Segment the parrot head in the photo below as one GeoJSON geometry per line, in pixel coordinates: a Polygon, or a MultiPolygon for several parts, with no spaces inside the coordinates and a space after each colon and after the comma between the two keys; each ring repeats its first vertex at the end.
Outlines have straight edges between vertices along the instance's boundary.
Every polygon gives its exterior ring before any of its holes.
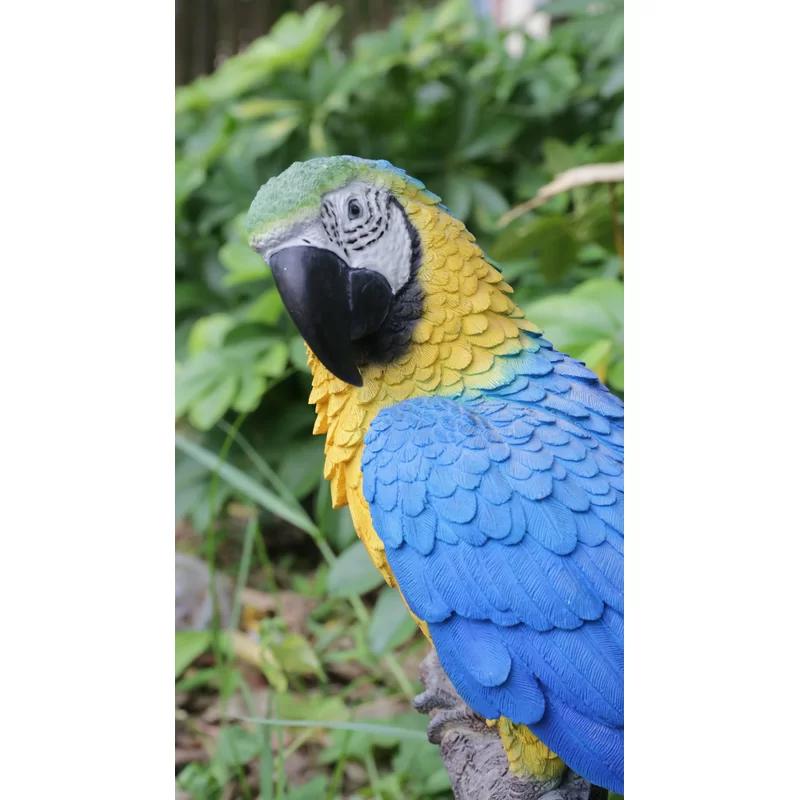
{"type": "Polygon", "coordinates": [[[339,155],[295,163],[262,186],[251,205],[246,222],[251,246],[268,262],[285,307],[308,347],[312,384],[309,400],[317,409],[314,432],[326,434],[325,476],[330,480],[334,505],[348,502],[347,491],[359,482],[360,450],[369,423],[384,406],[414,397],[435,395],[477,397],[487,388],[506,386],[516,378],[516,358],[537,347],[538,332],[511,298],[512,289],[483,253],[472,234],[422,183],[389,163],[339,155]]]}
{"type": "Polygon", "coordinates": [[[374,161],[348,156],[336,156],[295,163],[261,187],[250,208],[247,223],[251,246],[262,255],[272,270],[277,287],[288,312],[313,353],[332,374],[355,386],[362,386],[361,367],[389,363],[409,347],[414,326],[422,315],[424,293],[418,279],[422,251],[419,232],[406,210],[409,202],[437,206],[439,198],[410,176],[385,161],[374,161]]]}

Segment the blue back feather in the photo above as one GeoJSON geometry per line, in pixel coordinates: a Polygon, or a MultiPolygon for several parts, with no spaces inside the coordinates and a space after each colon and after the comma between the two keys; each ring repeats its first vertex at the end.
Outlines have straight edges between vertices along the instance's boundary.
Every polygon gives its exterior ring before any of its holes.
{"type": "Polygon", "coordinates": [[[543,338],[529,337],[529,347],[513,358],[513,372],[504,384],[468,397],[410,399],[381,411],[367,433],[363,458],[364,491],[376,530],[385,545],[388,562],[412,611],[427,623],[444,670],[466,702],[485,718],[505,717],[528,726],[583,777],[615,791],[623,792],[623,411],[621,402],[604,388],[589,369],[557,351],[543,338]]]}

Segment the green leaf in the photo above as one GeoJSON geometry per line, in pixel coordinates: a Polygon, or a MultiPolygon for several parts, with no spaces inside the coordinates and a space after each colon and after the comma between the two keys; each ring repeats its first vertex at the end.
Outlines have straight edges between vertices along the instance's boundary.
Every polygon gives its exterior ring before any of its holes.
{"type": "Polygon", "coordinates": [[[314,437],[293,443],[285,452],[278,467],[278,474],[283,482],[298,499],[306,497],[317,484],[323,468],[323,451],[324,443],[321,438],[314,437]]]}
{"type": "Polygon", "coordinates": [[[542,155],[545,168],[551,177],[555,176],[573,167],[591,162],[593,154],[591,149],[582,138],[575,143],[569,144],[558,139],[548,138],[542,142],[542,155]]]}
{"type": "Polygon", "coordinates": [[[325,680],[325,675],[318,657],[309,642],[298,633],[288,633],[277,642],[269,644],[282,668],[288,675],[315,675],[321,680],[325,680]]]}
{"type": "Polygon", "coordinates": [[[545,277],[552,282],[564,277],[577,259],[578,246],[574,223],[567,217],[559,214],[552,216],[536,216],[514,223],[504,230],[498,238],[492,252],[492,256],[501,261],[527,257],[537,253],[541,270],[545,277]]]}
{"type": "Polygon", "coordinates": [[[451,782],[448,774],[445,768],[440,765],[434,767],[431,771],[427,773],[427,777],[423,785],[423,791],[429,795],[436,795],[447,791],[451,789],[451,782]]]}
{"type": "Polygon", "coordinates": [[[190,516],[195,529],[201,531],[207,529],[211,518],[217,514],[230,499],[231,491],[229,485],[223,484],[217,488],[212,497],[209,493],[210,487],[210,477],[207,469],[181,453],[176,453],[175,482],[176,495],[175,500],[176,521],[190,516]]]}
{"type": "Polygon", "coordinates": [[[545,116],[557,113],[566,108],[572,98],[571,94],[580,84],[580,76],[571,57],[562,53],[556,53],[544,61],[533,74],[530,81],[530,89],[532,96],[532,105],[538,116],[545,116]]]}
{"type": "Polygon", "coordinates": [[[387,586],[380,591],[374,610],[367,636],[369,647],[376,654],[380,655],[400,645],[414,634],[416,630],[416,626],[398,591],[387,586]]]}
{"type": "Polygon", "coordinates": [[[226,285],[234,285],[264,278],[269,274],[269,269],[263,258],[245,243],[237,241],[228,241],[220,248],[219,255],[220,261],[230,274],[226,277],[226,285]]]}
{"type": "Polygon", "coordinates": [[[594,342],[584,350],[575,354],[576,359],[584,362],[587,366],[595,372],[602,381],[606,381],[609,364],[613,354],[613,343],[611,339],[602,338],[594,342]]]}
{"type": "Polygon", "coordinates": [[[176,205],[179,207],[188,197],[193,192],[202,185],[206,177],[206,170],[201,166],[189,160],[178,159],[176,162],[175,173],[175,183],[176,205]]]}
{"type": "Polygon", "coordinates": [[[270,377],[275,377],[279,376],[285,371],[288,360],[289,352],[287,344],[280,340],[276,340],[271,345],[264,355],[256,364],[256,369],[259,374],[270,377]]]}
{"type": "Polygon", "coordinates": [[[306,373],[310,372],[308,365],[308,356],[305,343],[301,337],[297,336],[289,342],[289,355],[292,365],[297,369],[306,373]]]}
{"type": "Polygon", "coordinates": [[[499,118],[492,120],[484,120],[477,130],[477,136],[461,149],[460,156],[463,161],[470,161],[489,154],[495,154],[502,153],[519,134],[523,126],[522,121],[508,118],[499,118]]]}
{"type": "Polygon", "coordinates": [[[211,642],[211,635],[209,631],[176,631],[175,636],[175,677],[179,678],[192,662],[207,650],[211,642]]]}
{"type": "Polygon", "coordinates": [[[237,384],[235,377],[227,377],[210,391],[192,404],[189,413],[189,418],[192,424],[201,430],[207,430],[215,424],[224,414],[231,405],[236,394],[237,384]]]}
{"type": "Polygon", "coordinates": [[[178,365],[176,372],[176,415],[181,416],[188,412],[192,425],[201,430],[209,430],[232,407],[241,412],[255,409],[268,386],[267,378],[280,378],[287,364],[287,344],[278,338],[258,335],[262,329],[256,324],[243,324],[230,328],[224,319],[218,324],[201,325],[204,319],[195,324],[197,334],[193,347],[195,351],[186,362],[178,365]],[[216,340],[224,333],[224,340],[220,345],[216,340]]]}
{"type": "Polygon", "coordinates": [[[317,800],[324,797],[328,782],[324,776],[319,776],[297,787],[291,789],[287,795],[285,796],[286,800],[317,800]]]}
{"type": "MultiPolygon", "coordinates": [[[[337,762],[343,757],[363,761],[370,758],[375,748],[399,748],[400,752],[410,752],[416,759],[414,768],[429,769],[436,767],[425,757],[432,753],[441,768],[438,749],[418,735],[425,731],[424,722],[419,716],[415,719],[408,714],[393,717],[390,724],[380,724],[376,721],[368,723],[347,723],[330,731],[330,743],[318,757],[321,764],[331,764],[337,762]],[[424,725],[419,725],[420,719],[424,725]]],[[[394,758],[392,765],[394,772],[408,775],[409,771],[402,762],[402,758],[394,758]]],[[[409,793],[404,793],[399,796],[408,797],[409,793]]]]}
{"type": "Polygon", "coordinates": [[[228,313],[218,313],[206,316],[196,321],[189,332],[188,343],[188,351],[190,355],[196,355],[204,351],[220,348],[226,335],[235,325],[235,319],[228,313]]]}
{"type": "Polygon", "coordinates": [[[258,406],[267,389],[267,382],[263,376],[252,373],[246,373],[241,376],[241,382],[237,393],[232,405],[233,409],[238,412],[249,412],[255,410],[258,406]]]}
{"type": "Polygon", "coordinates": [[[452,212],[454,216],[464,221],[469,214],[472,203],[472,192],[470,182],[467,178],[458,174],[448,175],[445,185],[443,199],[446,205],[452,212]]]}
{"type": "Polygon", "coordinates": [[[288,689],[288,678],[272,649],[267,646],[260,648],[260,667],[263,674],[270,685],[280,694],[285,693],[288,689]]]}
{"type": "Polygon", "coordinates": [[[245,317],[248,321],[260,323],[270,326],[275,325],[283,312],[283,304],[277,289],[272,288],[258,296],[248,308],[245,313],[245,317]]]}
{"type": "Polygon", "coordinates": [[[601,94],[605,97],[609,97],[623,90],[624,86],[624,70],[621,61],[612,70],[601,89],[601,94]]]}
{"type": "Polygon", "coordinates": [[[542,5],[542,10],[549,14],[566,16],[586,11],[590,4],[595,2],[595,0],[551,0],[542,5]]]}
{"type": "Polygon", "coordinates": [[[339,552],[343,550],[357,538],[349,509],[345,507],[336,509],[332,508],[329,482],[323,478],[319,481],[319,487],[315,499],[314,510],[314,516],[325,537],[333,546],[335,551],[339,552]]]}
{"type": "Polygon", "coordinates": [[[225,767],[233,767],[247,763],[258,755],[262,746],[262,740],[258,732],[251,732],[237,725],[231,725],[223,728],[218,736],[215,756],[215,760],[225,767]]]}
{"type": "MultiPolygon", "coordinates": [[[[551,296],[527,305],[525,309],[528,317],[544,331],[546,336],[560,349],[578,359],[587,361],[603,381],[609,381],[608,369],[623,358],[623,288],[620,280],[599,278],[586,281],[568,293],[551,296]]],[[[615,381],[621,377],[619,366],[613,371],[615,381]]],[[[614,382],[614,388],[621,389],[620,383],[614,382]]]]}
{"type": "Polygon", "coordinates": [[[350,511],[346,508],[342,508],[334,510],[334,523],[331,538],[337,550],[342,551],[357,538],[350,511]]]}
{"type": "Polygon", "coordinates": [[[585,292],[579,287],[571,292],[552,296],[528,305],[526,311],[531,319],[546,331],[554,344],[572,354],[584,350],[599,339],[608,338],[614,340],[621,335],[622,285],[616,280],[596,279],[591,282],[590,289],[600,288],[599,292],[585,292]],[[610,287],[598,286],[598,283],[611,284],[610,287]]]}
{"type": "MultiPolygon", "coordinates": [[[[291,727],[296,723],[298,727],[305,727],[307,722],[313,718],[315,726],[323,727],[326,723],[346,720],[350,715],[348,708],[340,695],[324,695],[319,691],[309,691],[298,695],[284,695],[276,697],[276,712],[284,721],[287,727],[291,727]]],[[[264,720],[264,724],[272,724],[264,720]]]]}
{"type": "Polygon", "coordinates": [[[381,585],[384,581],[372,562],[364,546],[360,541],[356,541],[339,555],[330,570],[327,583],[329,594],[335,597],[343,597],[363,594],[381,585]]]}
{"type": "Polygon", "coordinates": [[[277,114],[291,114],[299,112],[301,105],[297,100],[282,98],[254,97],[235,104],[231,110],[232,115],[240,120],[247,121],[277,114]]]}
{"type": "Polygon", "coordinates": [[[504,196],[490,184],[481,180],[473,179],[470,183],[476,213],[482,228],[490,227],[496,219],[509,209],[509,205],[504,196]]]}
{"type": "Polygon", "coordinates": [[[588,299],[599,304],[609,316],[614,327],[621,329],[624,323],[624,293],[622,284],[619,280],[601,279],[591,279],[577,286],[572,293],[575,297],[588,299]]]}
{"type": "Polygon", "coordinates": [[[301,123],[301,118],[295,114],[273,120],[261,126],[252,132],[248,145],[248,150],[251,155],[264,156],[276,149],[285,142],[288,137],[301,123]]]}
{"type": "Polygon", "coordinates": [[[392,768],[394,772],[407,776],[409,788],[414,790],[414,796],[425,796],[436,795],[442,792],[452,793],[448,776],[442,763],[438,748],[427,742],[406,739],[400,742],[397,755],[392,759],[392,768]]]}
{"type": "Polygon", "coordinates": [[[216,796],[220,791],[219,786],[208,766],[197,762],[193,762],[186,765],[177,778],[176,785],[192,798],[210,798],[216,796]]]}
{"type": "Polygon", "coordinates": [[[244,52],[228,59],[210,76],[200,78],[176,92],[176,112],[180,114],[196,109],[203,109],[212,104],[233,100],[259,83],[264,82],[278,70],[284,67],[299,70],[308,62],[340,17],[342,9],[326,7],[323,3],[318,3],[308,9],[305,14],[287,13],[278,20],[268,35],[255,40],[244,52]]]}
{"type": "Polygon", "coordinates": [[[624,359],[621,358],[613,364],[612,364],[608,371],[608,382],[611,387],[620,392],[624,391],[624,359]]]}
{"type": "Polygon", "coordinates": [[[211,364],[208,359],[194,359],[187,364],[178,364],[176,368],[176,416],[180,417],[187,411],[191,404],[197,401],[204,394],[211,390],[214,385],[220,380],[219,375],[216,369],[211,369],[211,364]]]}

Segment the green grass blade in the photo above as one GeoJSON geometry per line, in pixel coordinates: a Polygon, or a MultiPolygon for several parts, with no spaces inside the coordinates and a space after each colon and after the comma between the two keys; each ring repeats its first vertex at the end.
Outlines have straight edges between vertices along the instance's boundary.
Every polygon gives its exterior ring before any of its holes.
{"type": "Polygon", "coordinates": [[[257,517],[251,517],[247,523],[242,551],[234,594],[234,601],[229,624],[234,629],[238,627],[241,610],[241,594],[246,585],[250,570],[255,538],[259,533],[257,517]]]}
{"type": "Polygon", "coordinates": [[[337,760],[334,770],[329,782],[325,800],[334,800],[342,780],[345,766],[348,760],[348,749],[350,742],[352,732],[346,731],[344,739],[341,754],[337,760]]]}
{"type": "Polygon", "coordinates": [[[364,760],[364,764],[367,770],[371,787],[375,798],[381,798],[380,783],[380,776],[372,749],[366,751],[364,760]]]}
{"type": "Polygon", "coordinates": [[[291,490],[283,483],[278,475],[260,455],[250,442],[239,431],[235,430],[225,419],[219,421],[218,426],[226,435],[232,435],[234,440],[239,446],[259,473],[269,482],[274,490],[290,505],[300,507],[291,490]]]}
{"type": "Polygon", "coordinates": [[[273,514],[314,536],[319,535],[317,529],[310,517],[300,508],[289,504],[276,493],[260,484],[239,469],[228,463],[220,460],[216,454],[180,434],[176,434],[175,440],[176,446],[179,450],[216,474],[233,488],[252,501],[273,514]]]}
{"type": "Polygon", "coordinates": [[[310,720],[296,720],[268,718],[240,717],[238,721],[274,727],[315,728],[348,731],[356,731],[383,736],[389,736],[399,739],[405,739],[427,741],[427,735],[422,731],[381,724],[358,722],[310,720]]]}

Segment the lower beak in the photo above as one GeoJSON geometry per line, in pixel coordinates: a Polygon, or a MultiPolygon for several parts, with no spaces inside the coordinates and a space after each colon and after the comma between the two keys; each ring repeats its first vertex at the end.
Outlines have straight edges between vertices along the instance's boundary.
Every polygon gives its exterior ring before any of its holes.
{"type": "Polygon", "coordinates": [[[358,341],[375,332],[385,320],[393,300],[393,294],[387,281],[381,274],[369,269],[352,269],[336,254],[331,251],[311,246],[291,246],[275,252],[268,260],[279,292],[290,316],[310,348],[328,370],[341,379],[355,386],[364,385],[358,367],[358,341]]]}

